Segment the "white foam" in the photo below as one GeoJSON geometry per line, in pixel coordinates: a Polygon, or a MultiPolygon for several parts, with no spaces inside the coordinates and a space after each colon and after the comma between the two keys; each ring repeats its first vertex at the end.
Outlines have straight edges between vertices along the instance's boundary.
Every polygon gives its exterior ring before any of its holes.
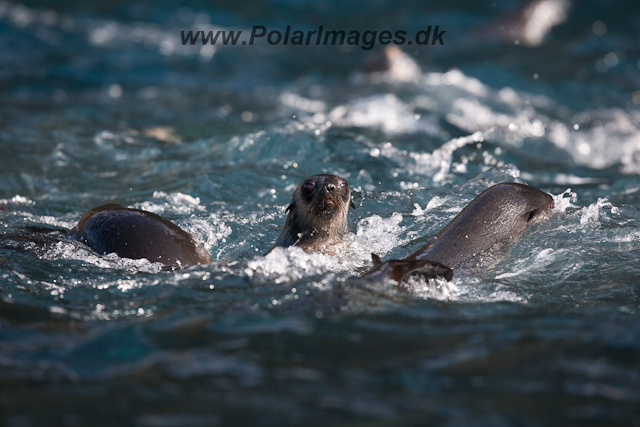
{"type": "Polygon", "coordinates": [[[220,215],[214,213],[205,218],[193,216],[186,222],[181,224],[182,228],[194,236],[197,241],[202,243],[206,251],[210,253],[217,247],[226,242],[228,237],[232,234],[232,228],[228,225],[225,222],[220,215]]]}
{"type": "Polygon", "coordinates": [[[35,223],[45,224],[53,226],[58,227],[69,229],[73,228],[76,224],[76,222],[71,222],[65,221],[55,217],[49,216],[44,216],[34,215],[30,213],[26,212],[21,212],[20,215],[22,215],[27,219],[32,221],[35,223]]]}
{"type": "Polygon", "coordinates": [[[582,226],[588,226],[597,227],[601,226],[603,222],[609,222],[610,219],[605,211],[608,211],[612,214],[617,214],[621,211],[616,207],[606,198],[598,198],[597,202],[586,207],[583,207],[581,211],[580,224],[582,226]]]}
{"type": "Polygon", "coordinates": [[[289,92],[285,92],[280,95],[280,101],[283,105],[310,113],[318,113],[325,112],[327,108],[326,102],[311,99],[303,97],[294,93],[289,92]]]}
{"type": "Polygon", "coordinates": [[[409,153],[409,157],[415,160],[414,173],[432,176],[433,182],[440,182],[444,180],[449,172],[451,167],[453,153],[458,149],[464,146],[475,143],[483,142],[485,138],[483,132],[477,132],[469,136],[451,139],[440,147],[431,153],[409,153]]]}
{"type": "Polygon", "coordinates": [[[429,211],[439,207],[445,204],[446,199],[438,196],[434,196],[426,205],[425,209],[422,209],[418,203],[413,204],[415,208],[412,212],[412,216],[423,216],[429,211]]]}
{"type": "Polygon", "coordinates": [[[172,214],[176,215],[185,214],[191,214],[198,211],[201,212],[206,210],[206,208],[200,204],[201,202],[200,198],[179,192],[170,193],[166,193],[162,191],[155,191],[153,194],[153,198],[159,200],[161,203],[157,203],[149,201],[138,203],[133,205],[134,208],[140,209],[161,215],[166,214],[172,214]]]}
{"type": "Polygon", "coordinates": [[[423,299],[432,299],[440,301],[451,301],[477,303],[512,302],[523,303],[527,303],[526,297],[519,295],[513,291],[507,290],[501,285],[483,286],[479,290],[480,284],[478,280],[467,277],[460,279],[455,279],[449,282],[443,279],[433,279],[426,281],[418,276],[410,276],[404,285],[413,294],[423,299]]]}
{"type": "Polygon", "coordinates": [[[43,254],[43,258],[49,260],[58,260],[62,259],[83,261],[101,268],[110,269],[119,269],[133,272],[158,273],[163,270],[164,266],[162,263],[152,263],[145,259],[131,259],[118,257],[115,253],[102,256],[97,255],[90,250],[79,243],[58,242],[53,245],[43,254]]]}
{"type": "MultiPolygon", "coordinates": [[[[546,143],[545,138],[559,149],[568,153],[576,163],[598,169],[607,168],[620,162],[623,173],[636,174],[640,168],[640,112],[635,110],[625,111],[619,108],[603,108],[572,113],[567,107],[558,104],[546,96],[530,94],[507,87],[495,92],[484,87],[479,93],[466,84],[457,86],[464,91],[467,96],[458,96],[452,101],[450,111],[446,116],[448,121],[459,128],[469,132],[484,131],[486,137],[501,143],[521,147],[525,140],[530,141],[540,140],[541,147],[546,143]],[[491,105],[486,101],[491,98],[491,105]]],[[[426,79],[427,84],[437,86],[448,83],[452,85],[467,78],[461,73],[451,71],[442,75],[431,73],[426,79]]],[[[441,102],[447,99],[446,95],[440,94],[441,102]]]]}
{"type": "Polygon", "coordinates": [[[305,277],[330,273],[349,273],[371,265],[371,252],[383,257],[396,247],[405,244],[407,240],[399,237],[405,229],[399,225],[403,219],[402,214],[394,213],[388,219],[375,215],[363,219],[358,223],[356,233],[347,233],[342,241],[334,245],[332,254],[307,253],[295,246],[287,248],[276,248],[264,257],[257,257],[248,262],[245,272],[249,277],[261,280],[266,279],[279,283],[293,281],[305,277]]]}
{"type": "Polygon", "coordinates": [[[249,277],[257,280],[266,279],[278,283],[296,281],[306,277],[317,275],[321,275],[327,272],[327,268],[322,258],[319,254],[305,252],[301,249],[297,247],[282,248],[278,247],[263,257],[258,257],[248,262],[244,272],[249,277]]]}
{"type": "Polygon", "coordinates": [[[322,255],[323,259],[329,269],[337,272],[354,271],[371,265],[372,259],[371,254],[374,253],[379,256],[383,257],[395,248],[407,243],[408,239],[399,237],[406,229],[400,225],[403,219],[402,215],[396,212],[386,219],[377,215],[373,215],[358,221],[356,234],[348,233],[340,244],[335,245],[335,256],[329,255],[322,255]]]}
{"type": "Polygon", "coordinates": [[[18,195],[14,195],[11,199],[0,199],[0,204],[10,204],[27,206],[31,206],[36,204],[36,202],[26,197],[18,195]]]}
{"type": "Polygon", "coordinates": [[[526,260],[514,260],[514,266],[517,267],[525,262],[530,264],[517,270],[501,274],[495,277],[496,280],[514,277],[527,273],[539,271],[545,268],[549,264],[555,261],[559,254],[566,252],[564,251],[556,251],[551,248],[546,248],[539,251],[535,256],[532,261],[526,260]]]}
{"type": "Polygon", "coordinates": [[[573,204],[577,202],[577,194],[569,188],[562,193],[556,195],[552,195],[554,202],[554,212],[566,213],[567,209],[572,208],[577,208],[579,207],[573,204]]]}
{"type": "Polygon", "coordinates": [[[479,97],[484,97],[489,93],[485,85],[475,78],[467,76],[458,69],[453,69],[443,73],[430,73],[425,80],[427,84],[436,85],[440,83],[445,86],[453,86],[461,89],[469,93],[479,97]]]}
{"type": "Polygon", "coordinates": [[[439,135],[441,129],[433,119],[428,117],[417,117],[414,113],[412,107],[406,104],[393,94],[382,94],[358,99],[347,105],[335,107],[329,114],[329,119],[334,123],[343,127],[354,127],[378,129],[387,134],[400,134],[418,132],[434,135],[439,135]]]}

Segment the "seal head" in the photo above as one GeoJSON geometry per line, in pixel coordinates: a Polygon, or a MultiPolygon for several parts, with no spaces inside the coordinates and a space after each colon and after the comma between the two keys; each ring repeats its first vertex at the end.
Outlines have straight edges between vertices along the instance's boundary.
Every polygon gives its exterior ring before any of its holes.
{"type": "Polygon", "coordinates": [[[267,251],[265,255],[278,246],[282,247],[297,246],[306,251],[310,251],[330,253],[332,245],[338,242],[348,230],[348,224],[347,219],[349,206],[355,209],[355,206],[351,199],[350,189],[346,180],[334,175],[320,174],[308,177],[296,188],[291,203],[287,208],[288,215],[282,231],[274,246],[267,251]]]}

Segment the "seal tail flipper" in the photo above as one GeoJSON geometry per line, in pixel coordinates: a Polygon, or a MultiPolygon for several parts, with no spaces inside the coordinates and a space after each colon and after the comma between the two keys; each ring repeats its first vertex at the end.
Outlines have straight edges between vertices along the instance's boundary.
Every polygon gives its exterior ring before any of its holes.
{"type": "Polygon", "coordinates": [[[416,273],[427,279],[434,279],[438,277],[442,277],[448,281],[452,280],[453,274],[452,269],[438,262],[425,260],[391,260],[383,262],[380,257],[372,253],[372,259],[374,266],[367,275],[375,271],[379,271],[388,277],[394,280],[399,284],[408,275],[412,273],[416,273]]]}

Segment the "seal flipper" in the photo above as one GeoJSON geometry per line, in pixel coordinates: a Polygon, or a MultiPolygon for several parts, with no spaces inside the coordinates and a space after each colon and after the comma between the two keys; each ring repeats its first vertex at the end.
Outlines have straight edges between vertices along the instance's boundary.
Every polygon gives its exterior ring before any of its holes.
{"type": "Polygon", "coordinates": [[[440,263],[427,260],[391,260],[383,262],[379,256],[372,253],[373,268],[367,272],[364,276],[369,276],[378,272],[383,275],[394,280],[400,284],[405,277],[412,273],[417,273],[427,279],[434,279],[438,277],[442,277],[448,281],[452,280],[453,274],[452,269],[440,263]]]}
{"type": "Polygon", "coordinates": [[[372,260],[375,268],[383,264],[381,257],[374,253],[371,253],[372,260]]]}

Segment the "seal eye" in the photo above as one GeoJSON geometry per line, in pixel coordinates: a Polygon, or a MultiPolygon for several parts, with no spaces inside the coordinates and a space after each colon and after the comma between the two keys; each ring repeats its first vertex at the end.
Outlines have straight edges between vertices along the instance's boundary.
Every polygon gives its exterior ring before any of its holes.
{"type": "Polygon", "coordinates": [[[312,182],[305,182],[302,188],[303,191],[307,194],[311,193],[314,190],[315,186],[312,182]]]}
{"type": "Polygon", "coordinates": [[[529,215],[527,221],[528,222],[532,221],[537,215],[538,211],[539,210],[535,209],[530,212],[529,211],[529,215]]]}

